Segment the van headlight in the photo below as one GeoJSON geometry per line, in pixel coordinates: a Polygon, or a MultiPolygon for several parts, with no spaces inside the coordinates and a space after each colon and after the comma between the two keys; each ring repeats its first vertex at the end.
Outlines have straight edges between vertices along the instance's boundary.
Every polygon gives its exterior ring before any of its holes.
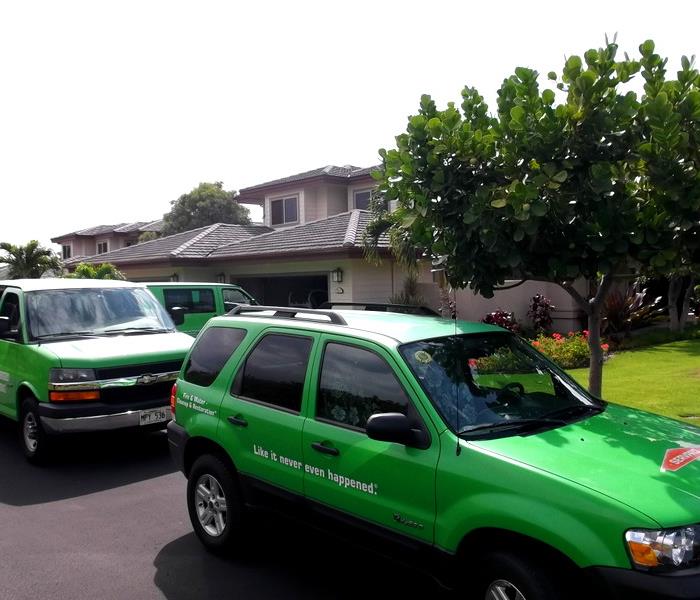
{"type": "Polygon", "coordinates": [[[54,368],[50,370],[49,382],[51,383],[72,384],[95,381],[96,377],[93,369],[73,368],[54,368]]]}
{"type": "Polygon", "coordinates": [[[679,528],[659,530],[633,529],[625,532],[625,538],[633,563],[638,567],[644,569],[681,569],[695,566],[700,563],[700,524],[679,528]]]}

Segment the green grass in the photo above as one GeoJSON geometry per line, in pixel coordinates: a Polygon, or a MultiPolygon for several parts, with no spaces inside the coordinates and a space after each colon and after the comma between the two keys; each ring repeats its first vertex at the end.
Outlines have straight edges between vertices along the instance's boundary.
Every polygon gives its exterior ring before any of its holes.
{"type": "MultiPolygon", "coordinates": [[[[603,398],[611,402],[617,403],[682,420],[700,426],[700,338],[659,345],[615,354],[605,363],[603,373],[603,398]],[[696,414],[698,418],[688,418],[696,414]]],[[[587,382],[588,369],[576,369],[568,371],[572,376],[585,386],[587,382]]]]}

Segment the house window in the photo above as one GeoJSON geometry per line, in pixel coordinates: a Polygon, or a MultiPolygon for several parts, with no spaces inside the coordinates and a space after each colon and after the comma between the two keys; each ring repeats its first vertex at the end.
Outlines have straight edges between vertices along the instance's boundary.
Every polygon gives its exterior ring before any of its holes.
{"type": "Polygon", "coordinates": [[[270,201],[271,225],[280,225],[298,222],[298,198],[295,196],[270,201]]]}
{"type": "Polygon", "coordinates": [[[71,245],[62,245],[62,258],[65,260],[70,259],[72,256],[72,249],[71,245]]]}
{"type": "Polygon", "coordinates": [[[366,190],[359,190],[354,192],[354,208],[357,209],[368,210],[370,202],[371,196],[371,188],[366,190]]]}
{"type": "Polygon", "coordinates": [[[101,242],[97,242],[97,254],[100,254],[107,253],[109,250],[107,241],[103,241],[101,242]]]}

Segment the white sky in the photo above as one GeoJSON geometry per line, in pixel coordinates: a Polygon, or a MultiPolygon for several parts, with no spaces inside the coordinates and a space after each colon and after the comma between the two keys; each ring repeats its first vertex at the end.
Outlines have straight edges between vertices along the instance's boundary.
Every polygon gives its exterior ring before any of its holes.
{"type": "Polygon", "coordinates": [[[464,84],[475,85],[492,103],[499,84],[518,65],[535,68],[541,73],[562,68],[564,57],[602,44],[604,34],[617,32],[621,49],[636,53],[638,44],[651,36],[674,70],[682,54],[699,54],[700,3],[695,0],[655,3],[644,1],[525,2],[387,1],[320,2],[148,1],[0,0],[0,241],[23,243],[35,238],[48,245],[50,237],[97,224],[156,219],[169,209],[169,202],[204,181],[223,181],[226,189],[236,189],[329,164],[368,166],[378,162],[377,149],[392,146],[394,137],[405,129],[406,117],[416,111],[421,93],[430,93],[440,104],[459,99],[464,84]]]}

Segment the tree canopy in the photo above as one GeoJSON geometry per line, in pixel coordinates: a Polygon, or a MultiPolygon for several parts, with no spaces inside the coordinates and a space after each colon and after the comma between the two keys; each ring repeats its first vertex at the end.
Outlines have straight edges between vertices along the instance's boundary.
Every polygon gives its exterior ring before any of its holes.
{"type": "Polygon", "coordinates": [[[10,279],[33,278],[38,278],[50,271],[60,272],[62,268],[61,260],[51,249],[42,247],[37,240],[31,240],[27,245],[15,245],[8,243],[0,243],[0,250],[4,251],[6,255],[0,255],[0,264],[7,264],[9,268],[9,275],[10,279]]]}
{"type": "Polygon", "coordinates": [[[241,224],[250,224],[248,210],[235,201],[236,191],[224,191],[222,181],[214,183],[201,183],[189,193],[181,195],[178,199],[171,202],[172,209],[164,215],[164,223],[162,235],[169,235],[213,224],[219,222],[241,224]]]}
{"type": "Polygon", "coordinates": [[[374,219],[369,232],[375,237],[389,227],[394,247],[412,245],[446,270],[447,279],[455,288],[468,287],[489,298],[508,279],[535,279],[558,283],[572,295],[589,320],[591,355],[590,391],[600,395],[603,356],[600,347],[600,313],[614,275],[645,267],[658,274],[693,260],[698,246],[700,205],[697,132],[700,121],[699,77],[692,60],[684,58],[676,80],[665,78],[666,60],[657,55],[652,40],[641,44],[639,59],[619,58],[617,43],[606,41],[606,46],[567,58],[561,73],[550,72],[547,77],[553,87],[540,88],[538,71],[520,66],[499,88],[496,114],[491,114],[482,96],[472,86],[463,89],[460,109],[451,102],[441,111],[429,95],[422,96],[418,113],[408,118],[407,131],[396,138],[396,148],[380,151],[382,166],[375,176],[382,201],[374,203],[374,219]],[[598,284],[591,298],[580,295],[572,283],[580,277],[598,284]],[[630,83],[639,72],[646,83],[643,94],[637,94],[630,83]],[[387,209],[388,201],[398,200],[398,209],[390,214],[387,209]]]}
{"type": "Polygon", "coordinates": [[[79,263],[72,274],[67,276],[71,278],[90,279],[115,280],[124,280],[125,276],[118,270],[116,266],[110,263],[104,263],[97,265],[86,263],[79,263]]]}

